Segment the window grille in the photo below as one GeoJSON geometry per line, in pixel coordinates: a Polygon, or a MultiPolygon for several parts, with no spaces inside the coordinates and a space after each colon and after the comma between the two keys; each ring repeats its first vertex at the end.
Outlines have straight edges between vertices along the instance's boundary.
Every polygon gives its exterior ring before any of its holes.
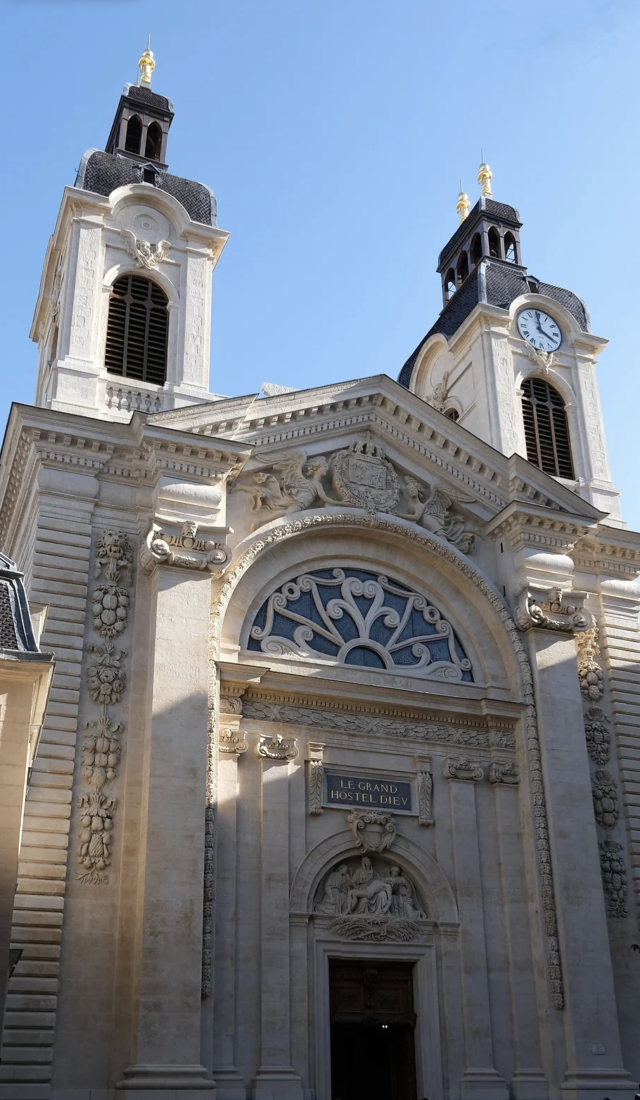
{"type": "Polygon", "coordinates": [[[168,322],[167,300],[162,290],[152,280],[129,274],[117,280],[113,286],[109,304],[105,360],[105,365],[108,372],[158,385],[164,384],[166,377],[168,322]]]}
{"type": "Polygon", "coordinates": [[[557,390],[544,380],[539,378],[528,378],[523,383],[522,405],[528,460],[548,474],[569,479],[574,478],[567,420],[564,402],[557,390]]]}

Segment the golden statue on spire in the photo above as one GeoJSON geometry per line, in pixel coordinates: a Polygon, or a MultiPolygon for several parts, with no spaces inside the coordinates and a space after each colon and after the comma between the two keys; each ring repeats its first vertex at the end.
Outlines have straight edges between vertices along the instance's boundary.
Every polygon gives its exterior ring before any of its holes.
{"type": "Polygon", "coordinates": [[[481,163],[478,171],[477,180],[481,187],[481,195],[488,197],[492,197],[492,189],[491,184],[492,176],[492,172],[489,165],[484,161],[483,150],[481,150],[481,163]]]}
{"type": "Polygon", "coordinates": [[[461,225],[467,217],[469,213],[471,205],[467,194],[463,191],[462,182],[460,179],[460,192],[457,199],[456,208],[459,218],[459,222],[461,225]]]}
{"type": "Polygon", "coordinates": [[[150,48],[150,35],[149,35],[146,49],[143,52],[138,63],[138,85],[149,88],[151,87],[151,77],[155,67],[155,62],[153,53],[150,48]]]}

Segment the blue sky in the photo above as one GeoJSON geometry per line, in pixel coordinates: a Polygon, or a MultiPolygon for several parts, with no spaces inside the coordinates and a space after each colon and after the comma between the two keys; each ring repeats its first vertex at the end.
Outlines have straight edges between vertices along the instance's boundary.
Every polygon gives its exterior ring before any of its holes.
{"type": "Polygon", "coordinates": [[[587,301],[594,331],[610,340],[597,368],[614,481],[623,490],[623,514],[633,528],[640,529],[640,491],[633,440],[638,434],[638,355],[637,208],[640,21],[638,0],[462,0],[448,4],[422,0],[181,0],[2,0],[3,206],[2,380],[0,418],[3,423],[11,400],[33,401],[37,352],[27,337],[44,255],[64,185],[72,183],[85,148],[104,146],[123,83],[136,80],[136,61],[150,31],[157,64],[153,88],[175,100],[176,116],[169,139],[170,170],[212,185],[218,197],[220,226],[232,233],[214,280],[211,388],[222,393],[253,393],[264,380],[302,387],[383,372],[393,376],[435,319],[441,306],[436,254],[456,227],[455,204],[460,176],[474,202],[481,145],[492,167],[495,198],[518,206],[523,222],[523,258],[534,276],[573,289],[587,301]]]}

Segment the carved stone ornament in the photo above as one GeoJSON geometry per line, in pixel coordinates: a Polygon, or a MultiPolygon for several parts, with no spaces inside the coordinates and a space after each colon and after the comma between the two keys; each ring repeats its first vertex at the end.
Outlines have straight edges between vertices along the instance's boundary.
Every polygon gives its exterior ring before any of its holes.
{"type": "Polygon", "coordinates": [[[240,755],[244,753],[248,750],[248,743],[243,734],[239,731],[227,728],[221,728],[219,735],[219,751],[226,754],[240,755]]]}
{"type": "Polygon", "coordinates": [[[545,374],[549,374],[550,370],[556,363],[556,358],[554,352],[547,352],[540,349],[535,349],[527,341],[522,341],[523,349],[528,358],[538,367],[542,369],[545,374]]]}
{"type": "Polygon", "coordinates": [[[599,843],[601,867],[607,914],[611,918],[624,918],[628,916],[627,899],[627,877],[625,864],[622,855],[622,844],[608,838],[599,843]]]}
{"type": "Polygon", "coordinates": [[[133,557],[132,547],[127,535],[120,531],[109,529],[101,533],[96,545],[94,574],[97,579],[104,570],[105,576],[104,583],[95,588],[92,597],[93,627],[103,637],[111,638],[119,636],[126,628],[130,601],[128,589],[120,585],[121,573],[125,582],[130,580],[133,557]]]}
{"type": "Polygon", "coordinates": [[[151,243],[141,238],[137,238],[132,231],[123,228],[120,235],[128,253],[134,260],[138,267],[149,269],[153,268],[166,261],[169,255],[171,245],[169,241],[162,240],[157,243],[151,243]]]}
{"type": "Polygon", "coordinates": [[[349,813],[347,820],[351,829],[357,847],[364,852],[380,853],[389,848],[396,836],[396,828],[391,814],[377,811],[360,811],[354,810],[349,813]]]}
{"type": "Polygon", "coordinates": [[[588,630],[577,638],[578,654],[578,668],[581,691],[584,697],[592,703],[600,702],[604,694],[604,677],[602,669],[597,660],[600,652],[598,641],[598,625],[594,622],[588,630]]]}
{"type": "Polygon", "coordinates": [[[421,526],[451,543],[464,553],[470,553],[474,549],[475,535],[466,528],[464,518],[450,512],[455,503],[472,503],[474,498],[460,495],[453,488],[423,483],[410,476],[400,476],[380,445],[372,440],[370,433],[328,458],[323,455],[306,456],[304,451],[289,451],[280,455],[268,467],[238,480],[233,491],[249,494],[251,498],[251,510],[257,517],[252,526],[254,530],[269,521],[302,510],[345,504],[368,511],[394,513],[421,526]]]}
{"type": "Polygon", "coordinates": [[[484,772],[480,765],[465,758],[459,760],[451,758],[447,758],[444,764],[443,771],[444,779],[475,782],[481,781],[484,777],[484,772]]]}
{"type": "Polygon", "coordinates": [[[322,814],[323,808],[324,766],[323,757],[324,745],[319,743],[308,743],[309,754],[308,789],[308,811],[310,815],[315,816],[322,814]]]}
{"type": "Polygon", "coordinates": [[[84,884],[102,885],[108,882],[106,871],[110,863],[113,840],[113,819],[112,812],[117,806],[117,799],[96,792],[79,796],[78,803],[82,809],[81,817],[80,846],[79,858],[81,867],[78,880],[84,884]]]}
{"type": "Polygon", "coordinates": [[[495,762],[490,765],[488,776],[489,780],[492,784],[514,785],[518,785],[519,781],[519,773],[517,765],[513,762],[495,762]]]}
{"type": "Polygon", "coordinates": [[[85,735],[83,741],[82,762],[84,780],[96,791],[100,792],[107,782],[115,780],[121,752],[119,735],[124,731],[121,724],[112,722],[108,715],[103,714],[94,721],[84,723],[85,735]]]}
{"type": "Polygon", "coordinates": [[[592,780],[592,788],[595,818],[598,825],[606,829],[612,829],[617,824],[619,817],[619,804],[617,787],[614,779],[607,770],[598,769],[592,780]]]}
{"type": "Polygon", "coordinates": [[[290,761],[296,759],[298,755],[297,740],[286,741],[280,734],[275,734],[271,735],[260,735],[256,749],[257,755],[263,758],[279,761],[290,761]]]}
{"type": "Polygon", "coordinates": [[[585,734],[589,756],[597,765],[606,765],[609,759],[611,744],[611,735],[609,730],[610,720],[599,707],[592,706],[588,708],[585,714],[585,734]]]}
{"type": "Polygon", "coordinates": [[[127,655],[123,650],[117,651],[111,642],[99,647],[88,646],[89,651],[94,654],[93,663],[87,667],[87,683],[90,697],[93,702],[105,706],[113,705],[120,702],[125,688],[126,675],[121,668],[122,659],[127,655]]]}
{"type": "Polygon", "coordinates": [[[431,396],[427,398],[427,402],[438,411],[444,413],[448,404],[448,383],[450,372],[445,370],[441,382],[435,384],[431,396]]]}
{"type": "Polygon", "coordinates": [[[525,589],[517,600],[514,612],[514,616],[519,627],[524,631],[534,627],[569,633],[587,631],[591,625],[592,619],[589,613],[584,610],[582,605],[587,593],[573,591],[570,595],[572,602],[567,602],[563,590],[557,587],[548,590],[536,589],[525,589]]]}
{"type": "Polygon", "coordinates": [[[329,931],[343,938],[379,942],[387,940],[400,942],[414,939],[421,931],[420,925],[426,918],[418,900],[414,884],[400,866],[380,860],[373,863],[370,857],[364,856],[358,864],[353,858],[342,862],[326,875],[317,892],[314,907],[315,914],[334,917],[329,926],[329,931]]]}
{"type": "Polygon", "coordinates": [[[186,523],[181,526],[181,534],[169,533],[154,523],[140,551],[140,564],[145,571],[150,572],[159,565],[173,566],[177,568],[207,571],[215,575],[221,574],[231,559],[231,550],[226,544],[227,529],[222,530],[216,539],[200,539],[196,537],[198,528],[196,523],[186,523]],[[186,553],[179,553],[175,550],[187,550],[192,552],[186,553]]]}
{"type": "Polygon", "coordinates": [[[238,695],[226,694],[221,693],[220,704],[220,710],[222,714],[236,716],[241,716],[243,712],[243,707],[242,698],[238,695]]]}
{"type": "Polygon", "coordinates": [[[419,825],[426,826],[430,826],[434,824],[432,813],[433,778],[430,772],[421,770],[417,774],[418,818],[419,825]]]}

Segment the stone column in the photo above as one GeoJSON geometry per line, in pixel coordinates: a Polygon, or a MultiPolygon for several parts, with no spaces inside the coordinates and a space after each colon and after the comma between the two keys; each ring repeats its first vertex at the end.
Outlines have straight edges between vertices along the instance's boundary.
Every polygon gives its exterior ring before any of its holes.
{"type": "Polygon", "coordinates": [[[480,856],[477,835],[477,822],[474,784],[484,778],[483,769],[467,760],[446,759],[443,776],[450,780],[450,793],[456,882],[460,922],[460,938],[466,1066],[460,1085],[461,1100],[508,1100],[508,1088],[494,1067],[484,922],[480,856]]]}
{"type": "Polygon", "coordinates": [[[261,735],[257,750],[263,761],[262,806],[261,949],[261,1064],[254,1081],[254,1100],[302,1100],[303,1093],[300,1079],[291,1066],[290,970],[289,889],[289,764],[298,754],[295,739],[289,742],[261,735]]]}
{"type": "Polygon", "coordinates": [[[137,1059],[118,1086],[128,1100],[151,1100],[156,1095],[205,1100],[216,1086],[200,1063],[201,988],[205,819],[211,582],[210,573],[162,565],[155,569],[151,581],[155,620],[151,624],[150,655],[149,725],[147,733],[146,787],[140,792],[146,803],[144,870],[139,937],[135,1048],[137,1059]]]}
{"type": "Polygon", "coordinates": [[[556,628],[552,630],[531,627],[526,634],[533,669],[553,869],[561,961],[565,996],[564,1027],[567,1067],[562,1089],[567,1100],[581,1100],[613,1090],[625,1090],[630,1098],[634,1091],[623,1067],[590,778],[575,643],[571,630],[556,628]]]}

